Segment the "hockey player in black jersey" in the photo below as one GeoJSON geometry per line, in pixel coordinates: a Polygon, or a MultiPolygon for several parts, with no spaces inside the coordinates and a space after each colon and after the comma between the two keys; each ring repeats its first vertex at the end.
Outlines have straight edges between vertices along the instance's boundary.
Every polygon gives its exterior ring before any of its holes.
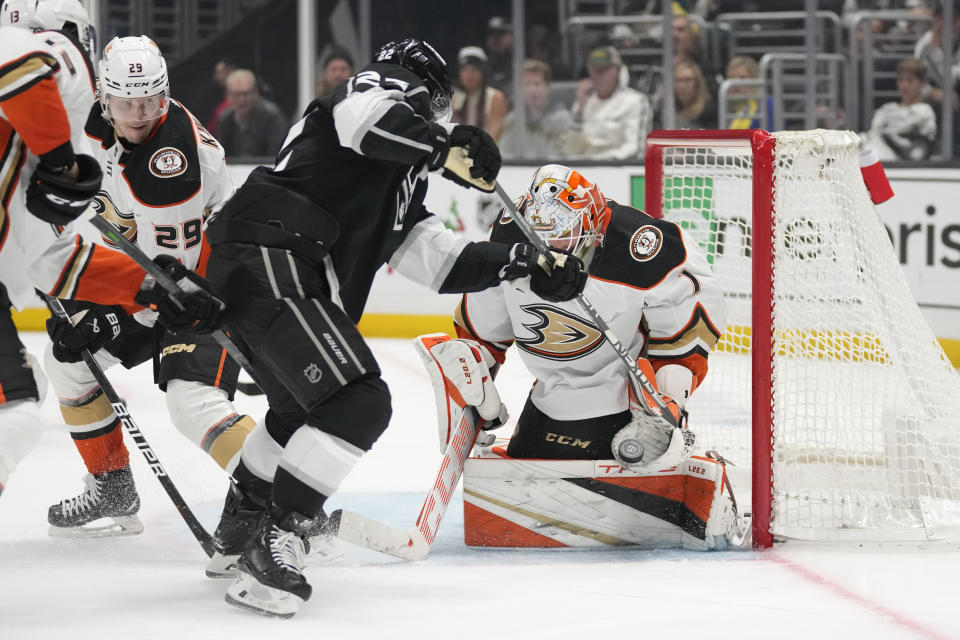
{"type": "Polygon", "coordinates": [[[457,237],[423,206],[429,172],[436,171],[463,186],[491,191],[500,167],[500,154],[493,140],[477,127],[442,124],[452,94],[444,60],[428,43],[410,39],[382,46],[370,64],[308,107],[303,118],[291,128],[273,168],[259,167],[209,225],[208,237],[213,248],[206,275],[228,303],[226,323],[247,348],[271,408],[246,440],[215,540],[222,555],[239,554],[239,575],[226,594],[227,602],[271,615],[291,616],[312,591],[302,574],[305,535],[323,518],[323,504],[358,460],[386,428],[391,414],[390,396],[374,356],[356,329],[376,272],[386,262],[401,273],[439,292],[479,291],[508,279],[531,275],[532,285],[546,300],[568,300],[581,291],[586,280],[580,259],[560,259],[548,274],[528,244],[471,243],[457,237]]]}

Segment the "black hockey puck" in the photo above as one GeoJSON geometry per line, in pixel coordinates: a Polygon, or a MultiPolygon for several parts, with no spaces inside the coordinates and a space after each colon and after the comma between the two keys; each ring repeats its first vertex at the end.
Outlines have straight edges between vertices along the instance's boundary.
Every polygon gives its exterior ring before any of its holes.
{"type": "Polygon", "coordinates": [[[638,463],[643,459],[644,447],[638,440],[632,439],[627,439],[618,444],[618,452],[620,460],[625,463],[630,464],[638,463]]]}

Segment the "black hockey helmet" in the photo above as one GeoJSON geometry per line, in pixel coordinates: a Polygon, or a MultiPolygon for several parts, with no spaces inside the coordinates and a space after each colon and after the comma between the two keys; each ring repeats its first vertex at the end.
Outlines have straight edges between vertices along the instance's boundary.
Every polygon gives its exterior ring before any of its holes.
{"type": "Polygon", "coordinates": [[[423,81],[431,96],[432,111],[434,120],[448,119],[450,114],[450,104],[452,91],[445,61],[429,43],[418,39],[410,38],[399,41],[391,41],[381,47],[374,55],[375,62],[384,62],[396,64],[405,68],[417,75],[423,81]]]}

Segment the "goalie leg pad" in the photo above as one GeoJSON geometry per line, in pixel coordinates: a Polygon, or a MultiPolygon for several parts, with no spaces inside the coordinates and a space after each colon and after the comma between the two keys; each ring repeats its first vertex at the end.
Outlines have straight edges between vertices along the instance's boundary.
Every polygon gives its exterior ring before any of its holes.
{"type": "Polygon", "coordinates": [[[440,333],[419,336],[414,339],[414,345],[428,372],[435,395],[438,419],[438,432],[440,451],[444,451],[455,428],[461,419],[465,406],[474,406],[485,423],[485,428],[502,424],[507,420],[507,411],[501,400],[493,380],[486,357],[493,358],[486,350],[471,341],[450,338],[447,334],[440,333]]]}
{"type": "Polygon", "coordinates": [[[694,550],[726,549],[737,522],[736,509],[724,481],[725,467],[720,461],[704,456],[689,456],[674,468],[648,472],[630,472],[612,460],[535,460],[506,458],[501,448],[497,447],[484,456],[467,459],[464,475],[464,520],[465,542],[468,546],[545,548],[550,547],[603,548],[628,546],[646,548],[682,548],[694,550]]]}

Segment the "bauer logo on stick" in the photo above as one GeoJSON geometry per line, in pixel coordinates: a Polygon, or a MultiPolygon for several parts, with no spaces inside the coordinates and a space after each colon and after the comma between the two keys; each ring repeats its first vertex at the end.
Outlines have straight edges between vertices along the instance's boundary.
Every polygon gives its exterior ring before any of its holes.
{"type": "Polygon", "coordinates": [[[183,174],[187,168],[187,161],[183,153],[176,149],[171,147],[164,147],[154,153],[150,160],[149,165],[150,172],[155,176],[161,178],[170,178],[183,174]]]}
{"type": "Polygon", "coordinates": [[[656,256],[663,244],[661,231],[656,227],[649,225],[645,225],[638,229],[631,238],[630,247],[631,256],[636,260],[640,262],[645,262],[650,260],[656,256]]]}

